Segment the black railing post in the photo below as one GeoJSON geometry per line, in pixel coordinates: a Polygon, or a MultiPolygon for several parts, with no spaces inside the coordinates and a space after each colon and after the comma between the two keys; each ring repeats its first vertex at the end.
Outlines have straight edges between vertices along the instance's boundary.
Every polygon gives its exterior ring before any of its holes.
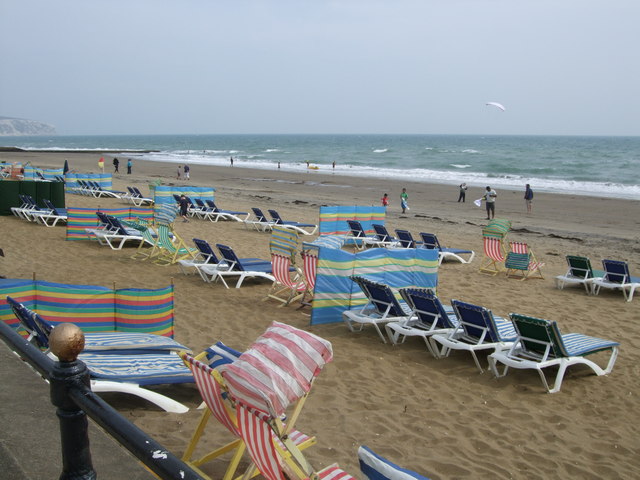
{"type": "Polygon", "coordinates": [[[49,341],[51,350],[60,360],[54,364],[50,378],[50,387],[51,401],[57,408],[57,415],[60,421],[61,443],[63,470],[59,480],[96,480],[96,473],[93,468],[88,435],[88,422],[85,412],[79,408],[69,395],[69,390],[75,386],[84,385],[87,389],[90,384],[89,373],[85,364],[76,358],[84,347],[84,336],[82,332],[76,325],[65,323],[57,326],[53,330],[49,341]]]}

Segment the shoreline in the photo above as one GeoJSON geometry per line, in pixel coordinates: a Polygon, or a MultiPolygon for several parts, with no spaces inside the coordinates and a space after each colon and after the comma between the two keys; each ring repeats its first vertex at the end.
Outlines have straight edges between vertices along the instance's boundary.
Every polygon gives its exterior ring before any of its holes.
{"type": "MultiPolygon", "coordinates": [[[[464,181],[468,186],[483,187],[490,183],[495,189],[514,190],[518,181],[507,176],[486,177],[479,173],[469,172],[469,176],[463,176],[462,171],[451,172],[441,171],[443,178],[438,178],[436,171],[416,169],[421,179],[417,181],[411,177],[410,168],[404,175],[401,170],[391,168],[387,170],[383,167],[370,170],[366,167],[359,167],[347,164],[338,166],[336,170],[331,171],[331,163],[314,164],[317,173],[334,174],[346,177],[368,178],[376,181],[386,179],[396,182],[412,182],[428,185],[432,184],[453,187],[464,181]],[[455,175],[462,175],[459,179],[455,175]],[[424,172],[429,172],[425,177],[424,172]]],[[[583,181],[575,181],[544,178],[537,179],[523,177],[521,181],[523,190],[526,183],[530,183],[536,192],[569,196],[584,196],[596,198],[609,198],[634,201],[640,201],[640,193],[637,185],[630,185],[583,181]],[[619,186],[617,190],[611,189],[619,186]]],[[[23,149],[19,147],[0,147],[0,153],[11,153],[29,155],[47,154],[84,155],[103,155],[111,157],[129,155],[136,161],[166,163],[177,165],[186,163],[198,167],[227,167],[228,162],[219,158],[198,157],[199,150],[193,150],[193,156],[186,155],[184,159],[167,153],[166,159],[158,158],[134,158],[140,156],[162,154],[163,150],[139,149],[74,149],[70,150],[52,149],[23,149]]],[[[277,170],[277,163],[266,162],[256,165],[243,165],[244,160],[237,160],[234,167],[265,171],[277,170]]],[[[309,170],[304,167],[304,160],[284,164],[281,171],[302,174],[309,170]]]]}
{"type": "MultiPolygon", "coordinates": [[[[303,199],[306,194],[319,198],[315,205],[336,204],[333,199],[345,196],[347,190],[357,205],[379,205],[383,193],[388,193],[390,198],[389,215],[399,216],[399,193],[404,186],[408,189],[410,210],[405,218],[432,220],[448,224],[467,224],[481,227],[485,222],[485,208],[473,206],[473,200],[482,196],[484,188],[470,186],[467,191],[465,204],[457,204],[458,186],[437,183],[407,182],[390,179],[351,176],[312,170],[302,172],[285,170],[191,164],[191,184],[216,187],[217,193],[243,197],[254,195],[266,184],[273,182],[274,191],[290,202],[303,199]]],[[[497,189],[496,218],[506,218],[512,221],[514,231],[554,234],[561,237],[583,239],[590,237],[609,238],[627,241],[637,240],[640,229],[640,202],[635,200],[583,195],[536,192],[533,203],[533,214],[526,214],[523,190],[497,189]]],[[[172,184],[178,183],[175,174],[178,163],[147,160],[135,161],[130,180],[138,185],[144,184],[140,176],[147,177],[148,182],[159,180],[172,184]]],[[[0,152],[0,160],[24,162],[28,161],[45,168],[61,168],[68,154],[57,152],[44,154],[40,152],[0,152]]],[[[96,173],[100,153],[92,152],[73,156],[69,168],[80,173],[96,173]]],[[[114,189],[124,189],[118,182],[127,182],[129,175],[122,173],[113,176],[114,189]]],[[[105,172],[113,172],[109,160],[105,158],[105,172]]],[[[127,168],[121,163],[121,172],[127,168]]]]}

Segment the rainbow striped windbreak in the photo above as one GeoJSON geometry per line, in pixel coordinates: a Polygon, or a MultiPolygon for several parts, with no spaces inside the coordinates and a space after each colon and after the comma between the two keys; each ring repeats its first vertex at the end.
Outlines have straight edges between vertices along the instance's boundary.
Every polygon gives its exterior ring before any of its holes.
{"type": "Polygon", "coordinates": [[[351,231],[346,220],[356,220],[360,222],[366,234],[371,234],[375,233],[372,224],[385,224],[386,211],[385,207],[377,206],[322,206],[320,209],[319,219],[320,235],[348,235],[351,231]]]}
{"type": "Polygon", "coordinates": [[[356,253],[331,248],[319,247],[318,262],[314,295],[310,324],[319,324],[341,322],[342,312],[352,308],[365,306],[366,298],[360,289],[349,277],[353,275],[361,275],[378,282],[387,284],[395,290],[406,287],[437,288],[438,251],[431,249],[393,249],[375,248],[356,253]]]}
{"type": "MultiPolygon", "coordinates": [[[[90,237],[85,230],[87,228],[95,228],[99,223],[95,208],[81,208],[67,207],[67,223],[66,240],[88,240],[90,237]]],[[[154,216],[154,211],[152,207],[144,206],[137,207],[131,206],[114,209],[98,209],[103,213],[125,220],[132,220],[136,218],[142,218],[152,222],[154,216]]]]}
{"type": "Polygon", "coordinates": [[[17,329],[19,324],[6,302],[6,297],[10,296],[54,324],[67,322],[76,323],[84,332],[107,332],[112,331],[149,333],[174,337],[174,293],[173,286],[156,289],[120,289],[114,290],[106,287],[85,285],[72,285],[40,281],[7,279],[0,282],[0,319],[17,329]]]}

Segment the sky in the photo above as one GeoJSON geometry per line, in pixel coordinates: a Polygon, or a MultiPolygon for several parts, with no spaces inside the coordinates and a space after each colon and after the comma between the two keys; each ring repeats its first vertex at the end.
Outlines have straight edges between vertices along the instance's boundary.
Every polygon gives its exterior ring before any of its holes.
{"type": "Polygon", "coordinates": [[[640,1],[636,0],[253,0],[216,1],[210,0],[1,0],[0,5],[0,115],[52,123],[60,135],[267,133],[377,133],[537,135],[640,135],[640,1]],[[486,102],[499,102],[506,107],[504,113],[486,102]]]}

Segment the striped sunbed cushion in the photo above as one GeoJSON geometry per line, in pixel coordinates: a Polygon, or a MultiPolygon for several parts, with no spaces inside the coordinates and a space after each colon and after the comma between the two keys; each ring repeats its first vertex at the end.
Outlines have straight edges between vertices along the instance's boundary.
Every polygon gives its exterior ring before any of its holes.
{"type": "Polygon", "coordinates": [[[146,385],[193,382],[193,377],[191,372],[184,364],[178,355],[172,354],[145,354],[115,355],[88,353],[83,353],[79,357],[87,366],[92,378],[114,381],[129,382],[141,385],[146,385]]]}
{"type": "Polygon", "coordinates": [[[126,332],[106,332],[104,333],[85,333],[85,352],[96,352],[114,350],[178,350],[190,351],[190,349],[169,337],[151,334],[126,332]]]}
{"type": "Polygon", "coordinates": [[[580,356],[611,348],[619,345],[620,343],[589,336],[577,333],[570,333],[568,334],[562,334],[561,337],[567,352],[569,356],[580,356]]]}

